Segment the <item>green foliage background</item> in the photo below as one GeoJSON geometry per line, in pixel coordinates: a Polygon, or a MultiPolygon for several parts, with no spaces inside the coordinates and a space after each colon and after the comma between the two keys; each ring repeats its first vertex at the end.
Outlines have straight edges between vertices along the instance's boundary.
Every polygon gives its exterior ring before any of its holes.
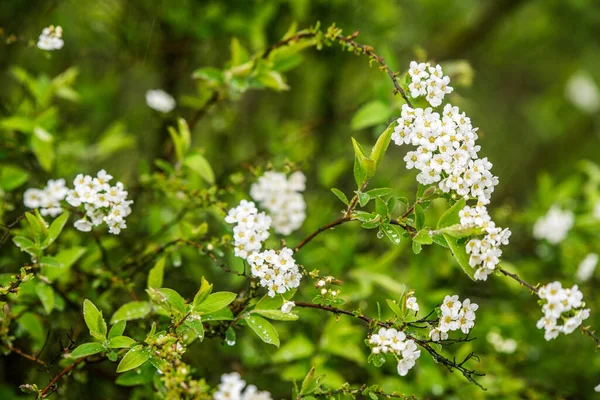
{"type": "MultiPolygon", "coordinates": [[[[172,116],[162,117],[145,105],[145,91],[161,87],[179,100],[176,114],[190,120],[198,107],[208,101],[206,84],[191,77],[201,67],[222,68],[232,64],[232,38],[242,47],[233,57],[260,52],[281,38],[293,22],[305,28],[320,20],[325,27],[335,22],[347,34],[360,30],[359,42],[373,46],[395,71],[404,71],[412,59],[432,59],[457,72],[451,101],[467,112],[480,131],[481,154],[494,163],[493,172],[501,178],[491,203],[498,226],[509,226],[514,233],[503,259],[531,283],[560,280],[572,285],[577,265],[589,251],[600,252],[598,222],[577,231],[558,247],[533,241],[530,227],[554,202],[577,209],[578,221],[586,221],[598,195],[598,169],[580,161],[600,162],[599,117],[578,111],[565,97],[565,83],[576,71],[585,70],[600,83],[599,6],[595,0],[405,1],[194,1],[108,0],[100,1],[0,1],[0,24],[4,39],[16,34],[17,43],[0,45],[1,176],[7,177],[14,167],[28,175],[16,188],[3,187],[0,214],[4,226],[23,214],[22,193],[27,187],[42,187],[49,178],[65,177],[69,183],[78,172],[93,174],[102,167],[126,185],[136,200],[126,231],[104,241],[115,264],[138,246],[162,243],[187,231],[180,223],[158,237],[150,236],[182,210],[178,188],[152,174],[155,159],[172,160],[174,150],[166,127],[176,124],[172,116]],[[42,117],[54,139],[55,159],[44,168],[19,133],[23,126],[6,126],[6,118],[16,115],[42,117]],[[49,23],[64,27],[65,48],[50,55],[26,45],[49,23]],[[36,80],[34,91],[51,90],[36,97],[26,86],[36,80]],[[70,70],[49,90],[49,79],[70,70]],[[32,77],[15,79],[15,66],[32,77]]],[[[345,281],[341,296],[353,307],[374,315],[387,298],[399,298],[404,288],[415,290],[423,311],[432,309],[448,293],[470,298],[480,305],[473,334],[478,340],[455,347],[457,358],[474,350],[482,361],[470,365],[487,375],[481,379],[485,392],[423,355],[406,378],[398,377],[392,362],[379,369],[367,364],[366,328],[350,318],[337,318],[309,309],[299,310],[299,322],[277,323],[282,345],[278,350],[258,340],[248,328],[239,331],[236,346],[230,347],[213,338],[191,345],[184,359],[213,387],[224,372],[241,371],[242,378],[281,399],[290,397],[292,380],[301,380],[313,364],[334,388],[346,382],[380,384],[387,389],[432,399],[520,399],[589,398],[600,378],[600,360],[591,342],[576,332],[547,343],[534,324],[542,314],[534,296],[511,281],[493,275],[487,282],[471,282],[443,248],[427,247],[416,257],[407,240],[398,246],[376,238],[375,233],[350,224],[319,236],[298,255],[299,263],[345,281]],[[491,329],[519,342],[514,354],[498,353],[485,337],[491,329]]],[[[319,50],[309,49],[292,58],[285,76],[290,90],[249,90],[242,95],[232,95],[208,109],[192,132],[192,148],[209,160],[219,186],[235,186],[222,197],[232,204],[247,195],[254,170],[294,164],[307,175],[307,218],[302,229],[286,239],[291,245],[339,215],[341,205],[329,188],[353,191],[351,136],[370,144],[399,111],[402,100],[393,96],[390,80],[365,58],[341,51],[336,45],[319,50]],[[389,113],[374,125],[357,130],[356,110],[373,101],[389,113]]],[[[104,272],[96,245],[71,228],[62,235],[60,248],[81,248],[84,255],[57,279],[76,303],[90,297],[109,317],[130,296],[104,272]]],[[[67,305],[46,314],[38,300],[31,300],[32,311],[10,329],[23,349],[38,351],[50,331],[49,357],[56,354],[66,334],[87,336],[80,310],[67,305]]],[[[191,248],[181,248],[167,257],[164,287],[176,288],[185,298],[193,298],[203,275],[220,290],[240,291],[244,282],[218,269],[210,258],[191,248]]],[[[114,364],[105,362],[74,374],[57,398],[149,398],[149,388],[115,386],[114,364]]],[[[53,374],[12,353],[0,360],[0,399],[20,398],[17,385],[32,381],[44,386],[53,374]]],[[[395,194],[415,199],[415,173],[404,168],[404,149],[391,145],[371,187],[393,187],[395,194]]],[[[194,228],[207,221],[210,234],[227,232],[220,214],[197,199],[189,201],[184,221],[194,228]]],[[[0,267],[7,281],[28,258],[8,241],[0,249],[0,267]]],[[[600,300],[594,293],[598,277],[580,286],[593,313],[587,324],[599,327],[600,300]]],[[[133,290],[143,297],[148,264],[135,273],[133,290]]],[[[296,297],[309,302],[316,293],[306,279],[296,297]]],[[[433,226],[443,207],[435,202],[426,217],[433,226]]],[[[189,181],[189,189],[205,190],[206,184],[198,177],[189,181]]],[[[225,250],[228,265],[241,270],[241,263],[225,250]]]]}

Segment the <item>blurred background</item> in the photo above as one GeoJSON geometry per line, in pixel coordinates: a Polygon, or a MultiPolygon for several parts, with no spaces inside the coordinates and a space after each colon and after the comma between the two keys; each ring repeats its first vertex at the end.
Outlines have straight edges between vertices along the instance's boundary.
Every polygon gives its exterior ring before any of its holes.
{"type": "MultiPolygon", "coordinates": [[[[25,187],[40,187],[51,177],[73,178],[78,172],[93,173],[103,168],[133,189],[158,158],[168,159],[171,150],[167,128],[177,115],[191,120],[206,99],[206,82],[191,77],[198,68],[232,66],[232,46],[252,56],[278,41],[295,22],[300,30],[320,21],[324,28],[334,23],[347,35],[360,30],[357,42],[370,45],[396,71],[404,73],[411,59],[438,62],[453,79],[451,102],[466,111],[480,131],[481,155],[489,158],[500,181],[490,205],[498,225],[511,227],[513,235],[503,260],[530,283],[558,280],[572,286],[580,262],[590,253],[600,252],[600,230],[592,211],[599,198],[600,128],[600,40],[600,4],[594,0],[386,1],[298,0],[280,1],[104,0],[92,2],[3,0],[0,4],[0,130],[0,166],[26,171],[28,183],[16,190],[4,188],[2,213],[5,224],[23,212],[21,194],[25,187]],[[54,140],[54,159],[47,169],[12,134],[21,128],[5,121],[16,114],[46,118],[54,140]],[[554,245],[532,238],[532,224],[554,204],[573,210],[578,219],[575,227],[564,242],[554,245]],[[49,54],[32,47],[43,28],[51,24],[63,26],[64,49],[49,54]],[[146,106],[145,91],[160,88],[177,98],[178,108],[164,116],[146,106]],[[34,95],[62,73],[62,80],[46,100],[34,95]]],[[[593,342],[576,332],[547,343],[535,324],[542,314],[535,297],[505,278],[492,277],[486,282],[471,283],[444,249],[431,247],[415,257],[408,241],[396,247],[355,226],[343,226],[318,238],[298,256],[302,265],[343,279],[342,295],[352,306],[375,314],[386,298],[398,298],[404,289],[414,289],[422,310],[431,310],[448,293],[470,298],[481,306],[473,333],[477,340],[454,348],[458,357],[474,350],[482,360],[469,366],[487,374],[480,381],[488,390],[481,391],[457,373],[449,373],[424,353],[407,377],[399,378],[391,362],[378,369],[366,363],[365,328],[352,320],[337,320],[310,310],[300,310],[300,323],[278,325],[283,347],[276,352],[248,333],[239,333],[237,347],[226,347],[216,341],[193,345],[185,357],[212,386],[224,372],[239,371],[244,379],[279,398],[290,398],[291,381],[301,379],[314,364],[331,385],[354,383],[381,384],[384,388],[431,399],[587,399],[600,381],[600,361],[593,342]]],[[[398,116],[402,100],[393,96],[390,79],[367,60],[333,46],[299,52],[284,73],[288,90],[239,90],[207,109],[192,132],[193,143],[210,163],[221,186],[235,173],[248,174],[249,166],[282,169],[287,162],[295,163],[307,176],[307,221],[287,242],[294,243],[337,216],[341,205],[329,190],[334,186],[349,194],[353,189],[351,136],[371,144],[389,121],[398,116]],[[390,113],[369,124],[356,123],[356,112],[367,104],[390,113]]],[[[190,249],[170,259],[165,285],[191,295],[204,273],[222,290],[241,288],[242,282],[231,279],[190,249]]],[[[144,388],[113,385],[115,367],[109,364],[98,376],[79,374],[64,398],[148,398],[144,388]]],[[[175,200],[140,194],[134,214],[143,221],[124,232],[130,242],[170,220],[179,210],[175,200]]],[[[402,159],[407,149],[390,146],[372,187],[392,187],[397,195],[415,199],[415,173],[406,170],[402,159]]],[[[0,362],[2,399],[17,398],[17,385],[32,379],[47,379],[13,354],[0,362]]],[[[594,295],[598,275],[579,284],[593,313],[587,324],[599,326],[600,300],[594,295]]],[[[308,285],[296,296],[309,302],[316,292],[308,285]]],[[[443,206],[434,204],[427,217],[434,223],[443,206]]],[[[13,273],[17,268],[6,259],[0,263],[3,273],[13,273]]],[[[54,322],[56,329],[69,330],[68,317],[54,322]]],[[[232,204],[247,193],[247,185],[229,199],[232,204]]],[[[19,255],[5,244],[0,256],[19,255]]],[[[209,217],[211,230],[227,229],[209,217]]],[[[104,299],[107,312],[115,305],[104,299]]]]}

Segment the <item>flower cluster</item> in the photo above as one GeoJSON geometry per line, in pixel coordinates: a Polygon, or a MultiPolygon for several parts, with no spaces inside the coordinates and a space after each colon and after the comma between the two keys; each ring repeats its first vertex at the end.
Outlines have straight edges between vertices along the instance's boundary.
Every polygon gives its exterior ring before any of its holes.
{"type": "Polygon", "coordinates": [[[54,27],[52,24],[51,26],[44,28],[40,35],[37,43],[37,47],[42,50],[50,51],[62,49],[64,43],[62,39],[62,28],[59,26],[54,27]]]}
{"type": "Polygon", "coordinates": [[[164,113],[168,113],[174,109],[176,105],[176,101],[171,95],[164,91],[160,89],[150,90],[146,92],[146,102],[149,107],[160,112],[164,113]]]}
{"type": "Polygon", "coordinates": [[[425,96],[427,101],[434,107],[440,106],[445,95],[452,92],[453,88],[449,86],[450,80],[449,76],[444,76],[440,64],[433,67],[428,63],[419,63],[412,61],[408,72],[412,81],[409,87],[410,94],[414,98],[421,96],[425,96]]]}
{"type": "Polygon", "coordinates": [[[399,360],[397,368],[400,376],[405,376],[408,372],[415,364],[416,360],[420,357],[420,353],[414,340],[406,338],[406,334],[402,331],[392,328],[381,328],[378,332],[370,337],[369,342],[372,346],[372,354],[391,353],[402,358],[399,360]]]}
{"type": "Polygon", "coordinates": [[[247,259],[249,255],[260,250],[264,241],[269,237],[269,229],[271,225],[271,218],[263,212],[259,213],[254,203],[243,199],[238,206],[230,210],[225,219],[226,223],[237,224],[234,228],[234,246],[235,255],[240,258],[247,259]]]}
{"type": "Polygon", "coordinates": [[[287,179],[285,174],[268,170],[257,182],[251,186],[250,195],[256,201],[263,207],[268,210],[273,219],[273,226],[276,232],[284,235],[288,235],[301,226],[306,217],[305,211],[306,205],[301,192],[305,190],[305,183],[306,179],[303,173],[299,171],[293,173],[287,179]]]}
{"type": "Polygon", "coordinates": [[[246,386],[246,382],[242,380],[239,374],[235,372],[227,374],[223,374],[221,377],[221,383],[219,384],[217,392],[214,393],[214,400],[271,400],[272,398],[270,393],[265,391],[258,391],[257,387],[253,385],[246,386]]]}
{"type": "Polygon", "coordinates": [[[477,128],[473,128],[470,119],[456,107],[446,103],[442,113],[434,112],[431,107],[424,110],[420,108],[413,109],[407,105],[403,105],[401,116],[395,129],[392,138],[397,145],[408,144],[418,146],[416,151],[409,151],[404,158],[408,169],[417,168],[420,172],[417,176],[417,181],[424,185],[437,183],[440,189],[446,193],[453,191],[466,199],[475,198],[485,204],[489,203],[491,194],[498,183],[498,178],[494,176],[490,172],[492,165],[486,158],[478,159],[478,153],[480,146],[475,144],[478,137],[477,128]]]}
{"type": "Polygon", "coordinates": [[[479,307],[476,303],[471,303],[470,299],[466,299],[461,302],[456,294],[452,296],[446,296],[440,308],[441,314],[438,326],[434,328],[430,331],[429,335],[433,341],[447,340],[449,331],[461,330],[464,334],[468,334],[470,330],[474,326],[476,317],[475,312],[479,307]]]}
{"type": "Polygon", "coordinates": [[[118,234],[127,227],[125,219],[131,212],[131,205],[134,200],[127,200],[128,193],[121,182],[117,182],[113,187],[108,183],[114,178],[104,170],[102,170],[97,173],[96,177],[80,174],[74,179],[74,189],[70,190],[67,195],[66,200],[71,206],[76,207],[84,206],[85,212],[85,216],[74,223],[75,228],[81,231],[87,232],[91,230],[93,226],[98,226],[104,222],[108,225],[110,234],[118,234]]]}
{"type": "Polygon", "coordinates": [[[274,297],[277,293],[282,294],[290,290],[298,287],[302,276],[293,257],[293,251],[285,247],[280,250],[268,250],[261,252],[254,252],[247,258],[251,268],[252,275],[260,279],[260,285],[267,288],[269,297],[274,297]]]}
{"type": "Polygon", "coordinates": [[[559,281],[555,281],[539,288],[538,295],[544,302],[542,308],[544,315],[537,323],[538,329],[545,329],[545,333],[544,337],[548,341],[555,338],[561,333],[566,334],[570,334],[582,324],[583,320],[587,319],[590,315],[590,310],[584,308],[583,295],[576,284],[571,288],[564,289],[559,281]],[[559,325],[561,319],[563,324],[559,325]]]}
{"type": "MultiPolygon", "coordinates": [[[[417,175],[417,181],[424,185],[435,184],[445,193],[453,192],[466,199],[476,199],[478,205],[474,207],[466,206],[461,212],[461,224],[467,227],[481,228],[486,237],[470,241],[467,247],[470,256],[470,264],[475,270],[475,279],[486,280],[488,275],[495,269],[502,251],[498,248],[500,244],[508,244],[509,230],[496,227],[487,212],[485,205],[489,204],[494,188],[498,183],[498,178],[491,173],[492,164],[485,158],[479,158],[478,153],[481,147],[476,144],[478,128],[474,128],[466,114],[450,104],[446,104],[440,114],[431,108],[412,108],[407,105],[403,105],[401,116],[398,120],[392,138],[397,145],[408,144],[417,146],[416,151],[409,151],[404,158],[408,169],[415,168],[421,172],[417,175]]],[[[443,87],[448,88],[449,78],[444,76],[440,66],[434,68],[425,63],[418,64],[413,61],[410,66],[409,73],[414,82],[409,87],[413,97],[426,94],[428,101],[432,97],[436,102],[429,101],[434,106],[440,106],[443,96],[440,88],[432,96],[429,88],[443,87]],[[423,84],[419,83],[422,79],[426,79],[423,84]]]]}
{"type": "Polygon", "coordinates": [[[499,245],[507,245],[512,232],[507,228],[503,229],[496,226],[489,215],[485,206],[479,204],[474,207],[466,206],[459,212],[460,224],[466,227],[474,227],[481,228],[485,236],[481,239],[470,239],[466,246],[466,251],[470,256],[469,263],[471,267],[476,268],[474,278],[478,280],[486,280],[488,276],[495,270],[500,260],[502,253],[499,245]]]}
{"type": "Polygon", "coordinates": [[[558,206],[554,205],[550,209],[545,216],[538,219],[534,225],[533,230],[533,237],[539,240],[544,239],[553,244],[557,244],[563,241],[574,224],[574,214],[568,210],[561,210],[558,206]]]}
{"type": "Polygon", "coordinates": [[[55,217],[63,212],[60,202],[64,199],[68,192],[68,189],[65,185],[65,179],[59,179],[57,180],[50,180],[47,182],[47,186],[42,189],[31,188],[26,190],[24,194],[24,204],[26,207],[34,209],[39,208],[41,215],[55,217]]]}

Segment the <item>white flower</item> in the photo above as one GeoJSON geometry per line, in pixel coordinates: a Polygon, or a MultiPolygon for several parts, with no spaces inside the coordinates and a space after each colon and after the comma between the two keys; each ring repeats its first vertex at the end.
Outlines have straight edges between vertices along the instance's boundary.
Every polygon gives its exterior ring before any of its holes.
{"type": "Polygon", "coordinates": [[[406,305],[407,309],[417,312],[419,311],[419,306],[416,298],[413,294],[406,299],[406,305]]]}
{"type": "Polygon", "coordinates": [[[221,377],[221,383],[219,384],[218,389],[213,398],[216,400],[272,400],[270,393],[265,391],[258,391],[257,387],[253,385],[246,386],[246,382],[242,379],[238,373],[233,372],[229,374],[223,374],[221,377]]]}
{"type": "Polygon", "coordinates": [[[286,314],[291,312],[291,311],[295,305],[295,302],[291,301],[287,301],[282,305],[281,310],[282,312],[286,314]]]}
{"type": "Polygon", "coordinates": [[[163,113],[168,113],[174,109],[176,105],[176,101],[171,95],[160,89],[150,90],[146,92],[146,102],[149,107],[163,113]]]}
{"type": "Polygon", "coordinates": [[[373,354],[392,353],[399,359],[398,368],[398,372],[400,376],[405,376],[408,372],[415,364],[416,359],[420,358],[420,352],[412,339],[407,339],[406,334],[402,331],[392,328],[380,328],[377,333],[373,333],[369,339],[369,344],[372,345],[371,349],[373,354]]]}
{"type": "Polygon", "coordinates": [[[562,210],[554,204],[545,216],[539,218],[536,222],[533,229],[533,236],[540,241],[544,239],[553,244],[557,244],[563,241],[574,224],[574,214],[568,210],[562,210]]]}
{"type": "Polygon", "coordinates": [[[62,28],[59,26],[55,27],[51,25],[43,30],[39,37],[39,39],[37,43],[37,47],[42,50],[50,51],[62,49],[64,43],[62,39],[62,28]]]}
{"type": "MultiPolygon", "coordinates": [[[[262,244],[269,236],[269,229],[271,225],[271,218],[263,212],[259,213],[253,202],[249,202],[246,200],[242,200],[237,207],[230,209],[224,220],[228,223],[237,225],[234,228],[234,251],[236,256],[245,259],[261,250],[262,244]]],[[[255,262],[261,264],[265,260],[258,254],[254,256],[255,262]]]]}
{"type": "Polygon", "coordinates": [[[598,254],[594,253],[589,253],[579,265],[576,275],[577,280],[581,282],[588,281],[593,274],[595,270],[598,263],[599,258],[598,254]]]}
{"type": "Polygon", "coordinates": [[[416,98],[421,96],[425,96],[428,102],[435,107],[441,105],[445,95],[452,92],[453,88],[449,86],[450,80],[449,76],[444,76],[440,64],[433,67],[428,63],[418,63],[412,60],[408,72],[412,81],[409,85],[409,90],[412,98],[416,98]]]}
{"type": "Polygon", "coordinates": [[[600,392],[600,384],[598,385],[593,389],[597,392],[600,392]]]}
{"type": "Polygon", "coordinates": [[[77,220],[74,224],[74,227],[80,231],[87,232],[91,231],[92,229],[92,223],[89,221],[85,219],[79,219],[81,220],[77,220]]]}
{"type": "Polygon", "coordinates": [[[41,215],[55,217],[59,215],[64,211],[60,203],[64,199],[68,192],[68,188],[66,188],[64,179],[58,179],[56,180],[48,180],[46,187],[42,189],[29,189],[24,192],[24,205],[29,208],[39,208],[41,215]]]}
{"type": "Polygon", "coordinates": [[[250,194],[253,199],[259,203],[262,207],[267,209],[272,217],[273,226],[276,232],[284,235],[288,235],[300,228],[306,217],[306,205],[301,192],[305,190],[305,183],[306,179],[303,173],[299,171],[295,172],[288,177],[283,173],[268,171],[251,186],[250,194]]]}
{"type": "Polygon", "coordinates": [[[578,108],[582,111],[587,113],[592,114],[600,110],[600,93],[598,87],[590,74],[584,71],[580,71],[572,75],[567,82],[565,93],[566,97],[578,108]]]}

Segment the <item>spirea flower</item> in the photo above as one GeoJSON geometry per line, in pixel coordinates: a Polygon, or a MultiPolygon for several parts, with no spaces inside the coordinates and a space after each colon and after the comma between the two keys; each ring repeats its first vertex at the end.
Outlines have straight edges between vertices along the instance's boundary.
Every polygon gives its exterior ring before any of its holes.
{"type": "Polygon", "coordinates": [[[272,400],[271,393],[264,391],[258,391],[257,387],[253,385],[246,386],[246,382],[242,380],[239,374],[235,372],[227,374],[223,374],[217,391],[214,395],[214,400],[272,400]]]}
{"type": "Polygon", "coordinates": [[[449,86],[450,80],[449,76],[444,76],[440,65],[432,66],[428,63],[419,63],[412,61],[408,72],[412,81],[409,87],[411,97],[416,98],[421,96],[425,96],[426,100],[434,107],[441,105],[445,95],[452,92],[453,88],[449,86]]]}
{"type": "Polygon", "coordinates": [[[494,188],[498,183],[498,178],[491,173],[492,164],[485,158],[479,160],[478,153],[480,146],[475,144],[478,137],[477,128],[473,128],[469,117],[459,111],[458,107],[446,104],[441,114],[430,108],[425,109],[418,108],[414,109],[403,104],[401,116],[395,129],[392,138],[397,145],[409,144],[417,147],[415,151],[409,151],[404,159],[408,170],[414,168],[420,171],[416,180],[423,185],[436,184],[444,193],[453,192],[467,199],[474,198],[484,204],[488,204],[494,188]]]}
{"type": "Polygon", "coordinates": [[[40,214],[44,216],[48,216],[55,217],[61,214],[63,210],[60,203],[65,197],[67,195],[68,189],[65,185],[65,179],[59,179],[57,180],[49,180],[43,189],[34,189],[36,188],[27,189],[24,194],[24,205],[29,208],[34,209],[39,208],[40,214]]]}
{"type": "Polygon", "coordinates": [[[537,328],[546,330],[544,336],[547,341],[554,339],[561,333],[566,334],[570,334],[581,325],[583,321],[589,317],[590,313],[589,309],[584,308],[583,295],[576,284],[570,288],[565,289],[560,282],[556,281],[539,288],[538,293],[539,298],[542,299],[542,309],[544,316],[537,323],[537,328]]]}
{"type": "Polygon", "coordinates": [[[448,337],[448,332],[452,331],[461,330],[464,334],[468,334],[475,324],[476,317],[475,312],[478,308],[477,304],[471,302],[468,298],[461,302],[457,295],[449,296],[445,297],[440,309],[440,316],[438,326],[433,328],[429,334],[431,340],[435,341],[446,340],[448,337]]]}
{"type": "Polygon", "coordinates": [[[557,244],[563,241],[574,224],[574,214],[568,210],[561,210],[557,205],[553,205],[545,216],[538,219],[535,224],[533,230],[533,236],[540,241],[544,239],[553,244],[557,244]]]}
{"type": "Polygon", "coordinates": [[[406,302],[406,308],[415,312],[418,312],[419,310],[419,306],[417,302],[417,298],[413,295],[411,295],[407,297],[406,302]]]}
{"type": "Polygon", "coordinates": [[[598,263],[599,258],[598,254],[594,253],[589,253],[581,262],[578,267],[576,275],[576,279],[581,282],[588,281],[593,274],[595,270],[598,263]]]}
{"type": "Polygon", "coordinates": [[[146,102],[149,107],[160,112],[164,113],[168,113],[174,109],[176,105],[176,101],[171,95],[164,91],[160,89],[150,90],[146,92],[146,102]]]}
{"type": "MultiPolygon", "coordinates": [[[[470,257],[470,264],[475,270],[474,278],[478,280],[486,280],[488,275],[493,272],[499,262],[502,252],[499,248],[500,244],[507,245],[510,231],[496,226],[487,213],[485,205],[489,204],[494,189],[499,179],[491,173],[492,163],[486,158],[479,158],[478,153],[481,147],[476,144],[478,137],[477,128],[473,127],[470,118],[456,107],[446,103],[442,111],[437,112],[432,108],[414,108],[403,104],[401,115],[397,122],[392,138],[397,145],[409,144],[418,147],[413,151],[409,151],[404,158],[407,169],[418,169],[417,181],[424,185],[436,184],[443,193],[454,193],[467,200],[477,199],[476,207],[466,206],[461,212],[461,226],[482,228],[484,238],[468,241],[466,249],[470,257]]],[[[445,94],[452,92],[448,77],[443,75],[441,67],[412,61],[410,65],[409,74],[413,82],[409,87],[412,97],[425,96],[431,105],[435,107],[440,106],[445,94]]]]}
{"type": "Polygon", "coordinates": [[[267,289],[269,297],[273,297],[277,294],[282,294],[299,286],[302,276],[293,257],[293,251],[285,247],[280,250],[268,250],[261,252],[253,252],[247,259],[250,265],[252,275],[260,279],[259,284],[267,289]]]}
{"type": "Polygon", "coordinates": [[[475,269],[474,278],[478,280],[486,280],[488,276],[495,270],[500,260],[502,253],[500,246],[508,244],[512,232],[507,228],[504,229],[496,226],[489,215],[485,206],[479,204],[474,207],[466,206],[459,212],[460,224],[465,227],[474,227],[481,228],[484,234],[483,239],[472,239],[467,242],[466,251],[470,256],[469,265],[475,269]]]}
{"type": "Polygon", "coordinates": [[[258,202],[261,207],[267,209],[272,218],[273,226],[276,232],[283,235],[288,235],[301,226],[306,217],[306,205],[301,192],[305,190],[305,183],[306,179],[303,173],[299,171],[293,173],[288,177],[283,173],[268,171],[251,186],[250,194],[253,199],[258,202]]]}
{"type": "Polygon", "coordinates": [[[290,313],[295,306],[295,302],[291,301],[285,301],[281,308],[281,311],[284,313],[290,313]]]}
{"type": "Polygon", "coordinates": [[[85,209],[85,215],[79,220],[74,223],[75,228],[81,231],[88,232],[94,227],[106,223],[109,229],[109,233],[118,234],[127,227],[125,218],[131,214],[131,206],[133,200],[127,200],[128,192],[124,190],[124,186],[121,182],[117,182],[113,187],[108,183],[114,178],[104,170],[100,170],[95,177],[81,174],[77,175],[73,183],[74,189],[68,191],[66,200],[71,206],[85,209]]]}
{"type": "Polygon", "coordinates": [[[402,331],[392,328],[381,328],[378,332],[371,335],[369,342],[373,354],[394,354],[399,361],[397,369],[400,376],[405,376],[408,372],[415,364],[416,360],[420,357],[420,353],[415,342],[411,339],[407,339],[406,334],[402,331]]]}
{"type": "Polygon", "coordinates": [[[59,26],[54,27],[52,24],[50,27],[44,28],[38,39],[37,46],[39,49],[49,51],[58,50],[62,48],[65,42],[62,39],[62,28],[59,26]]]}
{"type": "Polygon", "coordinates": [[[247,259],[249,255],[260,250],[264,241],[269,237],[269,229],[271,225],[271,217],[267,216],[264,212],[259,213],[254,203],[246,200],[242,200],[237,207],[230,209],[225,219],[226,223],[237,224],[234,228],[234,246],[235,255],[240,258],[247,259]]]}

